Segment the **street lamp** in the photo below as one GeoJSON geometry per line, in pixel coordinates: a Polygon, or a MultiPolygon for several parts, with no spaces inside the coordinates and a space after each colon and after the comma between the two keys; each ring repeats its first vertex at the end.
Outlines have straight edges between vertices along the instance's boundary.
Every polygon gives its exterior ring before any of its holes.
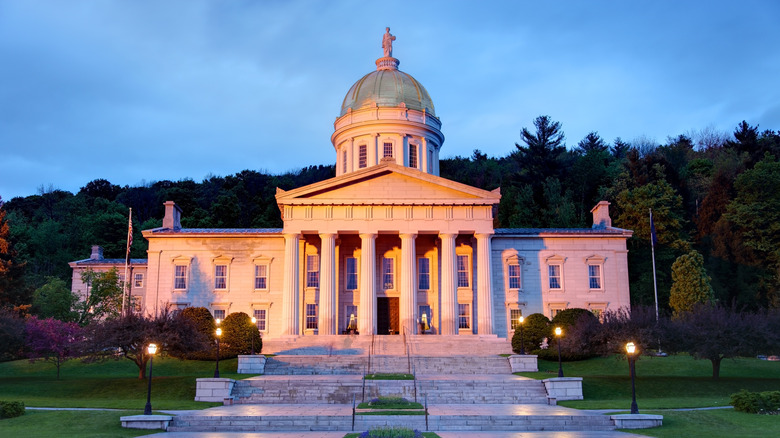
{"type": "Polygon", "coordinates": [[[636,347],[633,342],[626,343],[626,348],[631,378],[632,392],[631,414],[638,414],[638,407],[636,402],[635,383],[635,359],[636,347]]]}
{"type": "Polygon", "coordinates": [[[524,344],[524,339],[523,328],[524,318],[521,314],[518,319],[521,339],[521,344],[520,355],[525,355],[524,344]]]}
{"type": "Polygon", "coordinates": [[[144,411],[144,415],[152,415],[152,409],[150,401],[151,387],[152,377],[153,357],[157,350],[157,345],[153,343],[150,343],[147,348],[147,351],[150,356],[149,372],[148,381],[148,387],[147,400],[144,411]]]}
{"type": "Polygon", "coordinates": [[[216,362],[216,366],[214,374],[214,378],[218,378],[220,377],[219,370],[219,339],[222,333],[222,329],[217,327],[216,332],[216,341],[217,351],[216,362]]]}
{"type": "Polygon", "coordinates": [[[561,353],[560,346],[560,340],[562,335],[562,331],[561,327],[555,327],[555,328],[554,332],[557,338],[558,357],[559,363],[558,377],[564,377],[563,371],[562,368],[561,353]]]}
{"type": "Polygon", "coordinates": [[[254,345],[254,335],[257,330],[257,324],[256,326],[257,321],[256,317],[251,317],[251,322],[253,327],[253,331],[249,333],[251,333],[251,354],[253,355],[255,354],[254,345]]]}

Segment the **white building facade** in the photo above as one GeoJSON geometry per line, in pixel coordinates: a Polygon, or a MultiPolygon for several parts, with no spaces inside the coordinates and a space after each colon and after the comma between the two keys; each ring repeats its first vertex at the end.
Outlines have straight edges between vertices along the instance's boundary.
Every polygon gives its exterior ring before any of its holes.
{"type": "Polygon", "coordinates": [[[579,307],[598,312],[630,306],[626,241],[632,231],[611,227],[607,201],[593,208],[594,226],[588,229],[495,229],[493,215],[500,200],[500,190],[486,191],[439,177],[439,152],[445,140],[429,94],[417,80],[398,69],[398,60],[388,56],[376,60],[377,68],[356,82],[346,95],[331,138],[336,154],[336,177],[289,191],[277,190],[277,200],[283,219],[283,229],[183,229],[180,225],[182,212],[172,201],[166,202],[163,227],[142,232],[149,245],[143,309],[152,315],[164,307],[203,306],[220,318],[237,311],[254,316],[264,337],[389,334],[480,335],[510,336],[519,316],[542,312],[549,317],[566,308],[579,307]]]}

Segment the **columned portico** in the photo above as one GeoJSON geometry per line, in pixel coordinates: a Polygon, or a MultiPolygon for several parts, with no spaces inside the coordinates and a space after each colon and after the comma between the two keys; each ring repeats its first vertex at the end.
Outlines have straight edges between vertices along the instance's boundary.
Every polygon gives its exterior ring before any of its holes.
{"type": "Polygon", "coordinates": [[[477,301],[478,323],[478,334],[493,334],[492,299],[491,280],[492,276],[491,271],[491,234],[476,234],[477,244],[477,301]]]}
{"type": "Polygon", "coordinates": [[[441,233],[439,236],[441,240],[441,287],[440,291],[441,301],[441,334],[446,335],[451,335],[458,334],[458,307],[455,266],[456,262],[455,241],[456,235],[449,233],[441,233]]]}
{"type": "Polygon", "coordinates": [[[336,334],[336,324],[335,299],[336,295],[335,254],[335,242],[336,234],[332,233],[321,233],[321,265],[320,267],[321,277],[319,293],[319,313],[318,330],[320,335],[332,335],[336,334]]]}
{"type": "Polygon", "coordinates": [[[401,234],[401,250],[402,254],[401,273],[400,310],[401,328],[408,334],[415,334],[417,330],[415,311],[416,303],[416,278],[415,259],[416,249],[415,242],[416,234],[401,234]]]}
{"type": "Polygon", "coordinates": [[[358,325],[358,331],[364,335],[370,335],[375,333],[376,329],[376,295],[375,291],[376,283],[376,233],[364,233],[360,234],[361,242],[360,279],[360,293],[358,325]]]}
{"type": "Polygon", "coordinates": [[[283,285],[282,320],[282,333],[285,335],[299,335],[299,260],[298,256],[299,252],[299,248],[300,234],[294,233],[284,234],[285,246],[285,267],[283,285]]]}

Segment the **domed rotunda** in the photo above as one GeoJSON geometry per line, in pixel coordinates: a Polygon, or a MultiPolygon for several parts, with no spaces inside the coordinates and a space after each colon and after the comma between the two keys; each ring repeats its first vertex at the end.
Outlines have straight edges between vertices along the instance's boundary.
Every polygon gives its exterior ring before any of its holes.
{"type": "Polygon", "coordinates": [[[399,60],[392,56],[392,41],[396,38],[389,34],[389,28],[383,40],[386,56],[376,60],[377,69],[367,74],[353,84],[344,98],[339,116],[334,124],[335,131],[331,139],[337,154],[336,172],[338,176],[386,162],[391,162],[434,175],[439,175],[439,151],[444,141],[444,137],[440,130],[442,122],[436,117],[433,101],[424,86],[408,73],[398,70],[399,60]],[[388,43],[388,34],[392,38],[388,43]]]}

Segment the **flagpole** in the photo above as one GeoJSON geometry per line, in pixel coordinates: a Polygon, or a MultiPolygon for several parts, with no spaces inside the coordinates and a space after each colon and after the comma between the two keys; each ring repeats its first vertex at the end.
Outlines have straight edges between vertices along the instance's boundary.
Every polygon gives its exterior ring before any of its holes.
{"type": "Polygon", "coordinates": [[[653,277],[654,289],[655,309],[655,313],[656,321],[658,324],[659,318],[659,312],[657,290],[656,268],[655,263],[654,248],[656,237],[655,233],[655,229],[653,221],[652,209],[649,209],[650,218],[651,236],[651,245],[652,263],[653,277]]]}
{"type": "Polygon", "coordinates": [[[125,315],[127,311],[127,295],[129,294],[130,288],[129,287],[130,283],[128,280],[128,271],[130,259],[130,253],[132,242],[132,207],[129,210],[128,234],[127,241],[127,246],[125,262],[124,279],[125,279],[123,287],[122,296],[122,315],[125,315]],[[128,287],[126,292],[125,287],[128,287]]]}

